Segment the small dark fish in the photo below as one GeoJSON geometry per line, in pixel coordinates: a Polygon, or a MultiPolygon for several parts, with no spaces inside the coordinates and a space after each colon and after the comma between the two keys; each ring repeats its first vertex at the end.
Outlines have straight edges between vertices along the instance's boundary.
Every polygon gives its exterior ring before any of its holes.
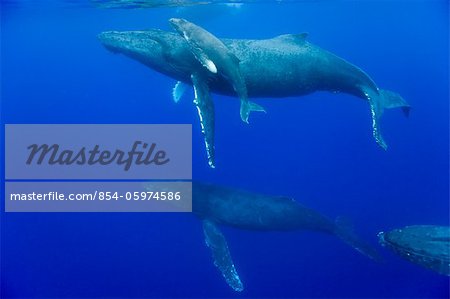
{"type": "Polygon", "coordinates": [[[389,232],[380,232],[378,235],[380,244],[389,248],[399,255],[413,263],[420,265],[444,275],[450,276],[450,227],[446,226],[419,225],[405,227],[401,229],[395,229],[389,232]]]}

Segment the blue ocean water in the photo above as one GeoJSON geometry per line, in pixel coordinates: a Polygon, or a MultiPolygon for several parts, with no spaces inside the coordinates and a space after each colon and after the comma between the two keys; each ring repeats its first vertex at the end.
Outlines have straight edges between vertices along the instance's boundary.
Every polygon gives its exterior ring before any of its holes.
{"type": "Polygon", "coordinates": [[[5,213],[2,203],[1,224],[1,298],[40,297],[67,298],[96,297],[149,298],[153,297],[332,298],[449,298],[449,279],[403,260],[377,244],[376,232],[416,224],[448,225],[449,219],[449,28],[449,6],[447,1],[308,1],[293,3],[244,4],[232,7],[218,5],[143,9],[107,9],[73,2],[1,1],[1,125],[12,123],[193,123],[193,178],[269,194],[290,196],[332,218],[341,215],[351,218],[359,235],[377,248],[385,259],[385,263],[375,263],[334,237],[309,231],[287,233],[246,231],[224,227],[223,231],[245,287],[244,293],[237,293],[229,288],[213,264],[209,250],[205,245],[200,221],[190,214],[128,213],[5,213]],[[208,167],[196,112],[189,93],[176,105],[170,97],[175,81],[123,56],[110,53],[97,40],[97,33],[108,30],[171,29],[166,20],[175,16],[184,17],[201,25],[220,37],[243,38],[267,38],[286,33],[308,32],[311,42],[344,58],[365,70],[380,87],[399,92],[413,108],[408,119],[395,109],[386,111],[382,119],[382,130],[390,149],[383,151],[372,138],[370,112],[366,102],[350,95],[322,92],[286,99],[255,100],[266,108],[267,114],[252,114],[249,126],[241,122],[237,98],[215,95],[217,170],[208,167]]]}

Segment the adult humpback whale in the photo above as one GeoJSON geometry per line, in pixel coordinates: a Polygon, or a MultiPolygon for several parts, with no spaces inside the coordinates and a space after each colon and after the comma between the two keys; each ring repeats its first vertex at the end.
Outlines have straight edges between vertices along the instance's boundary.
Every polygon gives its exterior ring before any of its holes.
{"type": "MultiPolygon", "coordinates": [[[[383,148],[388,148],[379,130],[378,120],[385,108],[401,107],[407,116],[410,107],[400,95],[390,91],[379,89],[372,79],[362,70],[343,59],[306,41],[307,34],[285,34],[270,39],[260,40],[234,39],[220,39],[223,43],[240,61],[240,70],[245,81],[249,97],[287,97],[304,95],[317,91],[345,92],[369,101],[372,120],[373,134],[378,144],[383,148]]],[[[144,31],[128,31],[124,32],[110,31],[101,33],[98,37],[104,46],[111,51],[124,54],[152,68],[177,80],[194,86],[196,104],[205,141],[209,165],[214,168],[214,106],[209,91],[227,95],[236,95],[230,82],[219,72],[215,74],[207,70],[195,57],[185,39],[178,34],[154,29],[144,31]]],[[[174,100],[180,97],[178,91],[182,90],[182,84],[177,83],[174,93],[174,100]]]]}
{"type": "MultiPolygon", "coordinates": [[[[203,228],[206,245],[210,248],[215,265],[221,272],[228,285],[236,291],[242,291],[244,287],[234,264],[225,238],[219,229],[217,225],[225,225],[247,230],[264,231],[288,231],[311,230],[333,235],[338,237],[361,253],[377,261],[381,259],[375,249],[358,238],[350,228],[341,221],[334,221],[288,197],[272,196],[254,193],[246,191],[199,182],[192,182],[192,211],[203,221],[203,228]]],[[[153,190],[153,183],[145,183],[147,189],[153,190]]]]}

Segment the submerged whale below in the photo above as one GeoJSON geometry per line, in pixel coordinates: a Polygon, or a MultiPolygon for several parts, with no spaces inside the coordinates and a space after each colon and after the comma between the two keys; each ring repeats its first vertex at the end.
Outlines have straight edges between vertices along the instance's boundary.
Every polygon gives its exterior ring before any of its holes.
{"type": "MultiPolygon", "coordinates": [[[[246,84],[248,96],[253,98],[264,97],[278,98],[299,96],[319,91],[341,92],[350,94],[368,101],[372,118],[373,135],[376,141],[384,150],[388,147],[381,135],[378,122],[385,108],[401,107],[407,116],[410,107],[399,94],[389,91],[380,89],[364,71],[343,59],[307,41],[307,34],[286,34],[269,39],[260,40],[240,39],[220,39],[223,43],[240,62],[239,67],[246,84]]],[[[186,83],[194,86],[196,104],[205,141],[209,165],[214,168],[214,135],[215,111],[210,92],[235,96],[236,92],[230,82],[220,72],[212,73],[195,57],[187,41],[180,34],[154,29],[143,31],[107,31],[98,35],[99,40],[110,51],[123,54],[144,64],[149,67],[178,81],[174,90],[174,99],[178,101],[186,83]]]]}
{"type": "Polygon", "coordinates": [[[386,232],[380,232],[378,235],[380,244],[391,249],[400,256],[409,261],[416,264],[432,270],[443,275],[450,276],[450,226],[420,225],[412,225],[400,229],[396,229],[386,232]]]}
{"type": "MultiPolygon", "coordinates": [[[[357,237],[348,224],[338,218],[337,221],[333,221],[317,212],[300,204],[292,198],[259,194],[237,189],[199,182],[192,182],[192,205],[193,213],[202,219],[206,245],[210,248],[215,265],[221,272],[228,285],[236,291],[242,291],[244,287],[231,257],[227,242],[218,226],[224,225],[246,230],[267,231],[290,231],[311,230],[336,236],[361,253],[377,261],[381,260],[378,253],[370,246],[357,237]]],[[[145,187],[149,190],[153,190],[153,183],[146,183],[145,187]]]]}

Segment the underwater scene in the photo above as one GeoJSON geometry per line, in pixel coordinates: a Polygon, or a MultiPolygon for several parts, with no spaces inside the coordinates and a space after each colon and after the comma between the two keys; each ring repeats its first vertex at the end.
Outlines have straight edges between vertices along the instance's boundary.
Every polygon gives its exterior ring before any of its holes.
{"type": "Polygon", "coordinates": [[[449,1],[442,0],[255,1],[130,0],[54,1],[1,1],[1,173],[0,254],[1,298],[450,298],[449,149],[449,1]],[[137,182],[137,193],[183,185],[191,202],[183,214],[178,208],[148,211],[140,210],[14,210],[10,204],[12,184],[62,182],[81,193],[80,182],[114,184],[132,179],[137,182]],[[97,141],[107,137],[119,146],[129,133],[120,124],[140,127],[154,124],[171,142],[152,145],[145,162],[139,162],[147,143],[135,142],[130,152],[117,150],[109,162],[105,162],[111,152],[101,152],[97,161],[85,157],[85,147],[72,159],[73,152],[49,155],[51,148],[42,150],[39,162],[31,166],[37,146],[24,167],[19,167],[23,177],[10,175],[19,172],[13,159],[22,132],[48,139],[59,137],[74,144],[81,138],[97,141]],[[146,164],[165,170],[159,177],[149,170],[148,177],[110,176],[97,177],[97,169],[126,154],[139,160],[120,168],[122,174],[146,164]],[[53,177],[38,175],[45,157],[50,165],[61,164],[53,177]],[[168,175],[169,166],[187,157],[178,170],[180,175],[168,175]],[[82,177],[70,176],[73,168],[84,169],[82,177]],[[47,130],[63,123],[65,131],[47,130]],[[169,144],[173,150],[161,151],[159,145],[169,144]],[[66,128],[82,124],[80,131],[66,128]]]}

